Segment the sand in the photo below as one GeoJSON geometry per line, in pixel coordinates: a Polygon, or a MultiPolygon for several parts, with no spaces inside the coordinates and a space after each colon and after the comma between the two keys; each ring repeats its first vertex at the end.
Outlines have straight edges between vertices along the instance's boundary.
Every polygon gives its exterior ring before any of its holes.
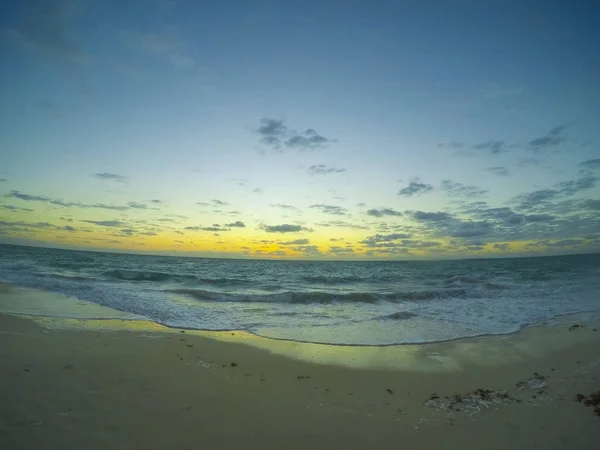
{"type": "Polygon", "coordinates": [[[269,340],[242,333],[205,333],[168,329],[148,322],[112,320],[94,321],[42,318],[1,314],[0,327],[0,448],[5,449],[166,449],[372,449],[591,449],[600,442],[600,416],[573,398],[579,393],[586,395],[600,389],[600,327],[597,321],[567,318],[552,326],[528,328],[511,336],[491,336],[444,343],[377,348],[337,347],[269,340]],[[492,390],[480,397],[461,397],[455,409],[445,409],[445,396],[470,393],[478,389],[492,390]],[[435,392],[440,398],[425,405],[435,392]]]}

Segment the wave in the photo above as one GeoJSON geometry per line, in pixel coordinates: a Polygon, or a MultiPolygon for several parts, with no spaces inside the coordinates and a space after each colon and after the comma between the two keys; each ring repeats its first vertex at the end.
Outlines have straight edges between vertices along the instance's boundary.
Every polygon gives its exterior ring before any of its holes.
{"type": "Polygon", "coordinates": [[[341,284],[357,282],[366,281],[370,281],[370,279],[356,276],[326,276],[319,275],[315,276],[304,276],[300,278],[307,283],[324,284],[341,284]]]}
{"type": "Polygon", "coordinates": [[[406,320],[417,316],[417,314],[405,311],[402,311],[398,312],[383,316],[379,317],[379,319],[396,320],[406,320]]]}
{"type": "Polygon", "coordinates": [[[169,279],[172,275],[167,273],[159,272],[146,272],[142,271],[120,270],[114,269],[116,270],[105,271],[102,275],[108,278],[121,280],[132,281],[164,281],[169,279]]]}
{"type": "Polygon", "coordinates": [[[439,291],[411,291],[381,294],[362,292],[341,293],[319,292],[285,292],[273,294],[258,294],[226,293],[195,289],[173,289],[165,292],[190,296],[197,300],[217,302],[258,302],[304,304],[319,303],[323,304],[330,303],[375,303],[383,301],[392,302],[417,301],[445,298],[464,298],[467,294],[466,290],[458,289],[439,291]]]}

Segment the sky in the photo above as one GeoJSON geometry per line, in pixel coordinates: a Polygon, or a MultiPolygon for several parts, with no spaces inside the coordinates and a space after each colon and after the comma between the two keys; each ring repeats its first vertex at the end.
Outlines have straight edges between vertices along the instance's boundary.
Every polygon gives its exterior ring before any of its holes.
{"type": "Polygon", "coordinates": [[[505,257],[600,252],[600,28],[600,5],[592,1],[375,0],[198,1],[184,0],[30,0],[1,2],[0,19],[0,242],[63,248],[242,258],[363,260],[505,257]]]}

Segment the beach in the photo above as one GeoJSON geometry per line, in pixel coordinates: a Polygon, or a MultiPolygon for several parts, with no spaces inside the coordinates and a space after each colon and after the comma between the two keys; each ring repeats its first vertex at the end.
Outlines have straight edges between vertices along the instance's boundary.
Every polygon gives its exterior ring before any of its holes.
{"type": "MultiPolygon", "coordinates": [[[[206,332],[174,329],[139,320],[59,318],[1,314],[0,319],[0,379],[0,441],[5,449],[206,448],[316,448],[531,449],[592,449],[600,437],[600,418],[591,407],[575,399],[577,394],[587,396],[600,388],[600,323],[595,320],[569,316],[551,325],[525,328],[518,333],[427,344],[378,347],[331,346],[266,339],[241,332],[206,332]]],[[[10,297],[16,288],[4,285],[0,297],[10,297]]]]}

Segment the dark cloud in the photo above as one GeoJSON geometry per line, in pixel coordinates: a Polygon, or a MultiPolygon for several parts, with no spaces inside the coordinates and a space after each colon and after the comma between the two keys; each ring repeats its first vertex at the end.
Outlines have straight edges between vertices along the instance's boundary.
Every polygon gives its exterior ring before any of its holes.
{"type": "Polygon", "coordinates": [[[72,227],[67,225],[65,227],[64,225],[64,230],[71,232],[73,232],[76,230],[72,227]]]}
{"type": "Polygon", "coordinates": [[[384,208],[380,209],[371,209],[367,210],[366,214],[374,217],[395,216],[402,216],[402,213],[391,208],[384,208]]]}
{"type": "Polygon", "coordinates": [[[524,216],[524,217],[527,222],[544,222],[551,221],[557,218],[556,217],[556,216],[549,214],[533,214],[524,216]]]}
{"type": "Polygon", "coordinates": [[[327,252],[327,253],[338,256],[343,255],[350,255],[355,253],[354,249],[353,248],[345,247],[334,246],[330,246],[327,252]]]}
{"type": "Polygon", "coordinates": [[[301,150],[312,150],[324,147],[331,143],[337,142],[336,140],[327,138],[319,134],[313,129],[308,129],[303,132],[299,132],[289,128],[283,120],[264,118],[261,121],[261,126],[255,131],[261,136],[260,143],[277,151],[283,151],[286,149],[301,150]]]}
{"type": "Polygon", "coordinates": [[[551,129],[546,135],[532,140],[527,143],[527,148],[536,153],[541,153],[545,152],[550,149],[554,148],[558,146],[566,141],[564,134],[566,127],[564,126],[558,126],[551,129]]]}
{"type": "Polygon", "coordinates": [[[561,193],[565,195],[574,195],[580,191],[590,189],[595,187],[598,177],[592,175],[588,175],[578,179],[559,183],[556,187],[559,187],[561,193]]]}
{"type": "Polygon", "coordinates": [[[173,242],[181,244],[185,243],[183,242],[185,241],[178,240],[173,240],[173,242]]]}
{"type": "Polygon", "coordinates": [[[448,213],[444,212],[432,212],[414,211],[410,212],[413,218],[420,221],[445,221],[451,219],[452,215],[448,213]]]}
{"type": "Polygon", "coordinates": [[[488,193],[490,191],[470,185],[467,185],[447,179],[442,181],[441,185],[441,189],[445,191],[449,195],[454,196],[471,198],[475,197],[482,196],[488,193]]]}
{"type": "Polygon", "coordinates": [[[494,250],[495,249],[504,251],[509,249],[510,247],[511,246],[507,243],[497,243],[493,245],[494,250]]]}
{"type": "Polygon", "coordinates": [[[231,223],[225,224],[225,226],[230,227],[235,227],[242,228],[246,227],[245,223],[241,221],[236,221],[231,223]]]}
{"type": "Polygon", "coordinates": [[[492,223],[485,221],[469,221],[467,222],[459,222],[457,228],[451,232],[451,237],[463,238],[467,238],[471,237],[487,235],[492,231],[493,225],[492,223]]]}
{"type": "Polygon", "coordinates": [[[580,239],[565,239],[563,240],[559,240],[559,241],[544,243],[548,247],[557,247],[576,246],[581,245],[584,241],[580,239]]]}
{"type": "Polygon", "coordinates": [[[591,170],[600,169],[600,159],[592,159],[581,162],[577,166],[587,170],[591,170]]]}
{"type": "Polygon", "coordinates": [[[314,230],[299,225],[285,224],[279,225],[263,225],[259,228],[269,233],[287,233],[305,231],[312,231],[314,230]]]}
{"type": "Polygon", "coordinates": [[[410,182],[408,186],[402,189],[398,193],[398,195],[403,196],[409,197],[415,195],[420,195],[428,192],[434,189],[432,185],[418,182],[410,182]]]}
{"type": "Polygon", "coordinates": [[[401,233],[394,233],[385,235],[377,234],[371,236],[367,236],[364,240],[360,241],[360,243],[368,247],[372,248],[377,247],[382,247],[394,246],[398,245],[392,242],[411,237],[409,234],[401,233]]]}
{"type": "Polygon", "coordinates": [[[304,246],[292,247],[290,248],[291,250],[303,253],[306,256],[315,256],[322,255],[322,253],[318,248],[316,245],[302,245],[304,246]]]}
{"type": "Polygon", "coordinates": [[[308,172],[314,175],[323,175],[335,173],[340,173],[345,172],[346,169],[341,168],[329,167],[325,165],[313,165],[308,168],[308,172]]]}
{"type": "Polygon", "coordinates": [[[228,203],[217,199],[214,199],[210,201],[217,206],[228,205],[228,203]]]}
{"type": "Polygon", "coordinates": [[[127,181],[127,177],[120,175],[117,174],[104,172],[105,173],[98,173],[91,175],[94,177],[103,180],[109,180],[118,182],[123,183],[127,181]]]}
{"type": "Polygon", "coordinates": [[[494,175],[501,176],[508,176],[509,172],[507,168],[503,166],[496,166],[492,167],[489,167],[485,169],[488,172],[494,175]]]}
{"type": "Polygon", "coordinates": [[[84,222],[93,224],[105,227],[118,227],[123,225],[123,223],[119,221],[115,220],[109,221],[101,221],[85,220],[81,220],[81,222],[84,222]]]}
{"type": "Polygon", "coordinates": [[[22,208],[10,205],[7,205],[1,204],[0,207],[2,209],[8,210],[12,212],[16,212],[27,213],[33,212],[35,210],[28,208],[22,208]]]}
{"type": "Polygon", "coordinates": [[[290,241],[282,242],[278,243],[281,245],[304,245],[309,244],[309,240],[305,238],[303,239],[299,239],[290,241]]]}
{"type": "Polygon", "coordinates": [[[582,208],[600,211],[600,200],[596,200],[588,199],[584,201],[581,203],[582,208]]]}
{"type": "Polygon", "coordinates": [[[204,202],[197,202],[194,204],[198,205],[203,206],[210,206],[210,203],[204,202]]]}
{"type": "Polygon", "coordinates": [[[491,140],[479,143],[472,145],[472,148],[478,150],[486,150],[493,154],[497,154],[502,153],[507,151],[505,142],[496,140],[491,140]]]}
{"type": "Polygon", "coordinates": [[[8,179],[2,178],[0,178],[0,182],[6,182],[7,180],[8,179]]]}
{"type": "Polygon", "coordinates": [[[161,204],[164,202],[162,201],[157,199],[154,199],[150,200],[152,203],[157,204],[161,204]]]}
{"type": "Polygon", "coordinates": [[[186,230],[195,231],[199,231],[216,232],[231,231],[227,228],[223,228],[218,224],[214,224],[211,226],[188,226],[183,228],[186,230]]]}
{"type": "Polygon", "coordinates": [[[0,227],[13,229],[22,227],[31,228],[41,229],[54,228],[61,228],[51,224],[47,222],[41,222],[31,223],[20,221],[15,222],[0,220],[0,227]]]}
{"type": "Polygon", "coordinates": [[[337,206],[333,205],[319,204],[314,204],[316,205],[311,205],[310,208],[313,208],[321,210],[321,212],[328,214],[337,215],[346,215],[348,211],[344,208],[337,206]]]}

